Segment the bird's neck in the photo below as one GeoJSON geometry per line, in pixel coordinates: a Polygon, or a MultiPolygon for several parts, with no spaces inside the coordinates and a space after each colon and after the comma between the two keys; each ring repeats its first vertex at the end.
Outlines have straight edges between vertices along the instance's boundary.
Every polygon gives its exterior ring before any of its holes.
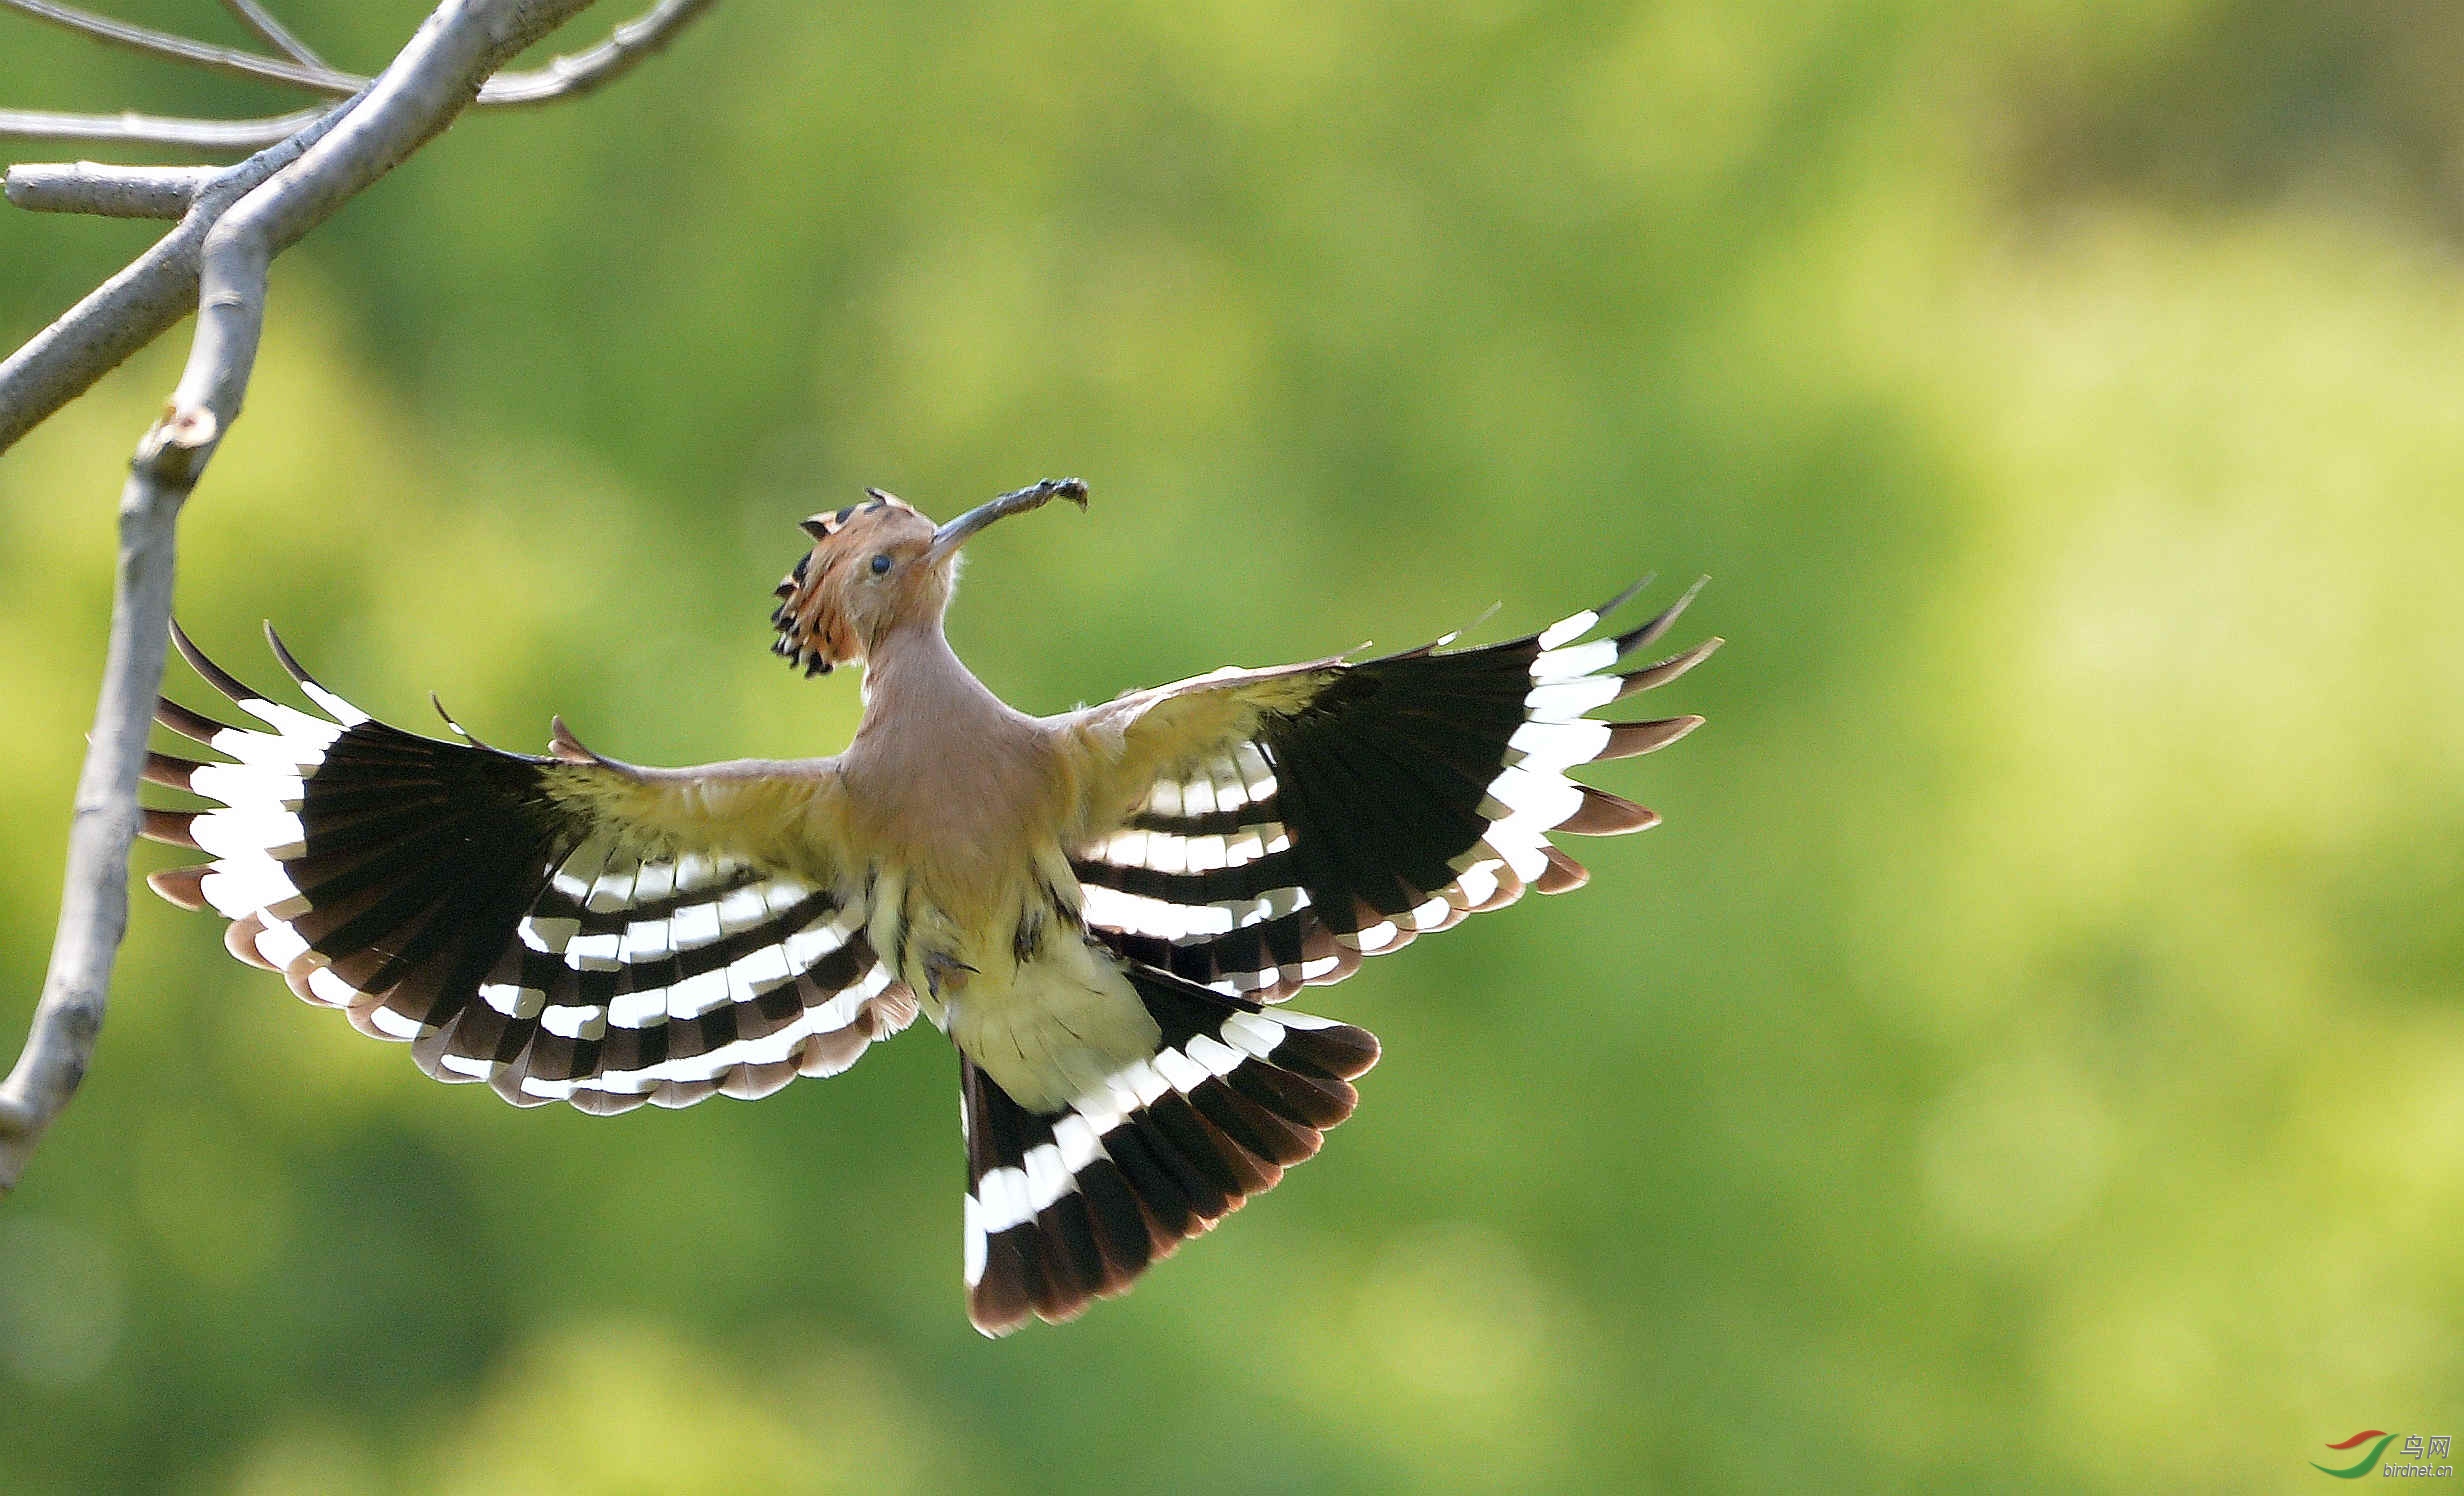
{"type": "Polygon", "coordinates": [[[899,623],[869,643],[863,681],[864,715],[857,735],[859,739],[921,727],[941,736],[1015,714],[972,674],[951,648],[937,619],[899,623]]]}
{"type": "MultiPolygon", "coordinates": [[[[873,850],[881,872],[897,876],[901,902],[933,907],[965,929],[987,929],[999,917],[1016,918],[1019,888],[1031,877],[1062,813],[1063,780],[1055,773],[1043,725],[1003,704],[963,666],[935,625],[906,628],[874,641],[867,658],[864,720],[838,762],[859,843],[873,850]]],[[[954,958],[981,967],[961,950],[954,958]]]]}

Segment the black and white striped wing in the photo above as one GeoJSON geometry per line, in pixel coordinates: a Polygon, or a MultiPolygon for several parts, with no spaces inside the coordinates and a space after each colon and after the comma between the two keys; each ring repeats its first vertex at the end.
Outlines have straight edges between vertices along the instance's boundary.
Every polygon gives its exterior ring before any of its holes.
{"type": "Polygon", "coordinates": [[[964,1269],[971,1319],[986,1335],[1006,1334],[1032,1315],[1054,1323],[1075,1316],[1095,1299],[1123,1293],[1140,1274],[1318,1151],[1324,1131],[1348,1117],[1358,1101],[1351,1081],[1375,1064],[1378,1042],[1362,1029],[1234,998],[1134,965],[1127,973],[1160,1032],[1158,1048],[1053,1115],[1028,1111],[962,1055],[962,1117],[967,1138],[969,1191],[964,1210],[964,1269]]]}
{"type": "Polygon", "coordinates": [[[173,902],[222,914],[234,956],[280,972],[303,1000],[344,1010],[363,1033],[409,1043],[419,1067],[441,1081],[484,1082],[517,1106],[563,1101],[596,1113],[688,1104],[713,1094],[764,1096],[798,1075],[833,1075],[915,1016],[914,1000],[870,952],[860,904],[709,837],[628,818],[623,809],[696,784],[742,794],[789,793],[815,778],[812,765],[718,765],[706,771],[639,770],[590,755],[559,730],[557,757],[543,758],[421,737],[378,722],[310,679],[268,631],[278,658],[325,715],[273,703],[213,664],[175,629],[175,642],[205,680],[264,727],[227,726],[164,700],[157,720],[233,761],[211,763],[153,754],[148,779],[220,803],[220,809],[147,811],[148,836],[211,853],[214,861],[155,873],[148,882],[173,902]]]}
{"type": "Polygon", "coordinates": [[[1090,928],[1122,956],[1226,993],[1279,1002],[1306,984],[1339,981],[1361,960],[1515,899],[1529,886],[1560,893],[1586,881],[1583,865],[1547,840],[1551,834],[1619,835],[1656,824],[1654,812],[1565,776],[1571,767],[1652,752],[1699,726],[1699,716],[1613,723],[1588,714],[1681,675],[1719,646],[1718,638],[1631,670],[1621,662],[1667,632],[1695,591],[1626,633],[1585,639],[1638,588],[1600,608],[1575,614],[1536,634],[1484,647],[1445,652],[1446,641],[1381,659],[1228,672],[1132,695],[1080,715],[1083,738],[1101,745],[1093,805],[1110,807],[1072,856],[1090,928]]]}

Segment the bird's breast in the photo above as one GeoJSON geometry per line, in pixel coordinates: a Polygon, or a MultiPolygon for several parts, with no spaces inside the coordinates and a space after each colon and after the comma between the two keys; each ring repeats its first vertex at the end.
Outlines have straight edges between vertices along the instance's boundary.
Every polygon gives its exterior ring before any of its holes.
{"type": "Polygon", "coordinates": [[[1143,1004],[1109,955],[1086,940],[1072,877],[1055,844],[1020,862],[992,901],[956,901],[933,867],[921,864],[876,874],[867,931],[876,952],[916,994],[927,1015],[1013,1098],[1036,1112],[1063,1107],[1130,1063],[1152,1053],[1160,1035],[1143,1004]]]}
{"type": "Polygon", "coordinates": [[[844,760],[847,814],[865,861],[868,936],[877,954],[914,991],[927,1014],[1016,1101],[1040,1112],[1064,1106],[1130,1062],[1152,1053],[1159,1030],[1109,955],[1086,942],[1079,888],[1060,843],[1073,789],[1059,751],[1039,725],[1005,709],[986,709],[961,724],[901,710],[872,717],[844,760]]]}

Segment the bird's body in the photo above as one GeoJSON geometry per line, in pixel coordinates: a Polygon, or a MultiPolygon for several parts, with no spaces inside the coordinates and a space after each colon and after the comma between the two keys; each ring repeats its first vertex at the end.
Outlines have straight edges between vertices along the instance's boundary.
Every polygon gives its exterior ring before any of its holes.
{"type": "Polygon", "coordinates": [[[1078,900],[1061,839],[1076,815],[1068,766],[1055,727],[1009,708],[974,678],[935,630],[917,629],[885,640],[868,664],[867,715],[840,764],[850,844],[880,849],[867,933],[939,1028],[1023,1104],[1049,1109],[1151,1046],[1155,1031],[1125,980],[1076,939],[1078,900]],[[929,712],[895,710],[889,703],[933,702],[929,712]]]}
{"type": "Polygon", "coordinates": [[[232,728],[165,702],[165,724],[238,760],[220,765],[156,755],[149,778],[224,802],[224,810],[149,812],[152,834],[217,856],[151,879],[168,898],[227,916],[231,949],[377,1036],[404,1040],[439,1079],[484,1081],[518,1105],[564,1100],[591,1112],[764,1094],[798,1075],[834,1074],[922,1011],[959,1049],[970,1166],[965,1262],[972,1316],[988,1333],[1076,1313],[1275,1180],[1350,1111],[1378,1046],[1365,1031],[1273,1007],[1306,983],[1339,980],[1361,959],[1537,887],[1560,892],[1584,876],[1542,833],[1639,830],[1651,813],[1561,776],[1567,766],[1661,747],[1700,719],[1608,724],[1585,712],[1683,673],[1718,641],[1623,675],[1617,661],[1664,630],[1684,601],[1624,636],[1571,645],[1616,604],[1486,649],[1220,672],[1049,718],[1006,705],[959,661],[941,630],[960,543],[995,519],[1085,491],[1067,479],[1018,491],[941,528],[887,496],[805,522],[817,543],[779,590],[777,650],[811,674],[862,661],[866,713],[836,757],[650,770],[599,756],[556,723],[547,758],[420,738],[370,720],[275,652],[327,717],[272,704],[177,639],[201,675],[272,730],[232,728]]]}

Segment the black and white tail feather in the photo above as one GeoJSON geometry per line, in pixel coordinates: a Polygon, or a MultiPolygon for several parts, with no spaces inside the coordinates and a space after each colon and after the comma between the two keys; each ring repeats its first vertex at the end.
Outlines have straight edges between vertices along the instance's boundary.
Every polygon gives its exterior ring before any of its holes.
{"type": "Polygon", "coordinates": [[[1376,1063],[1378,1042],[1363,1029],[1290,1012],[1274,1012],[1148,968],[1131,966],[1128,974],[1162,1033],[1156,1053],[1123,1069],[1055,1115],[1032,1114],[962,1056],[962,1121],[967,1141],[969,1190],[964,1209],[964,1272],[972,1321],[986,1334],[1003,1335],[1035,1316],[1054,1323],[1076,1316],[1095,1299],[1123,1293],[1143,1271],[1318,1151],[1324,1130],[1349,1117],[1358,1100],[1351,1081],[1376,1063]]]}

